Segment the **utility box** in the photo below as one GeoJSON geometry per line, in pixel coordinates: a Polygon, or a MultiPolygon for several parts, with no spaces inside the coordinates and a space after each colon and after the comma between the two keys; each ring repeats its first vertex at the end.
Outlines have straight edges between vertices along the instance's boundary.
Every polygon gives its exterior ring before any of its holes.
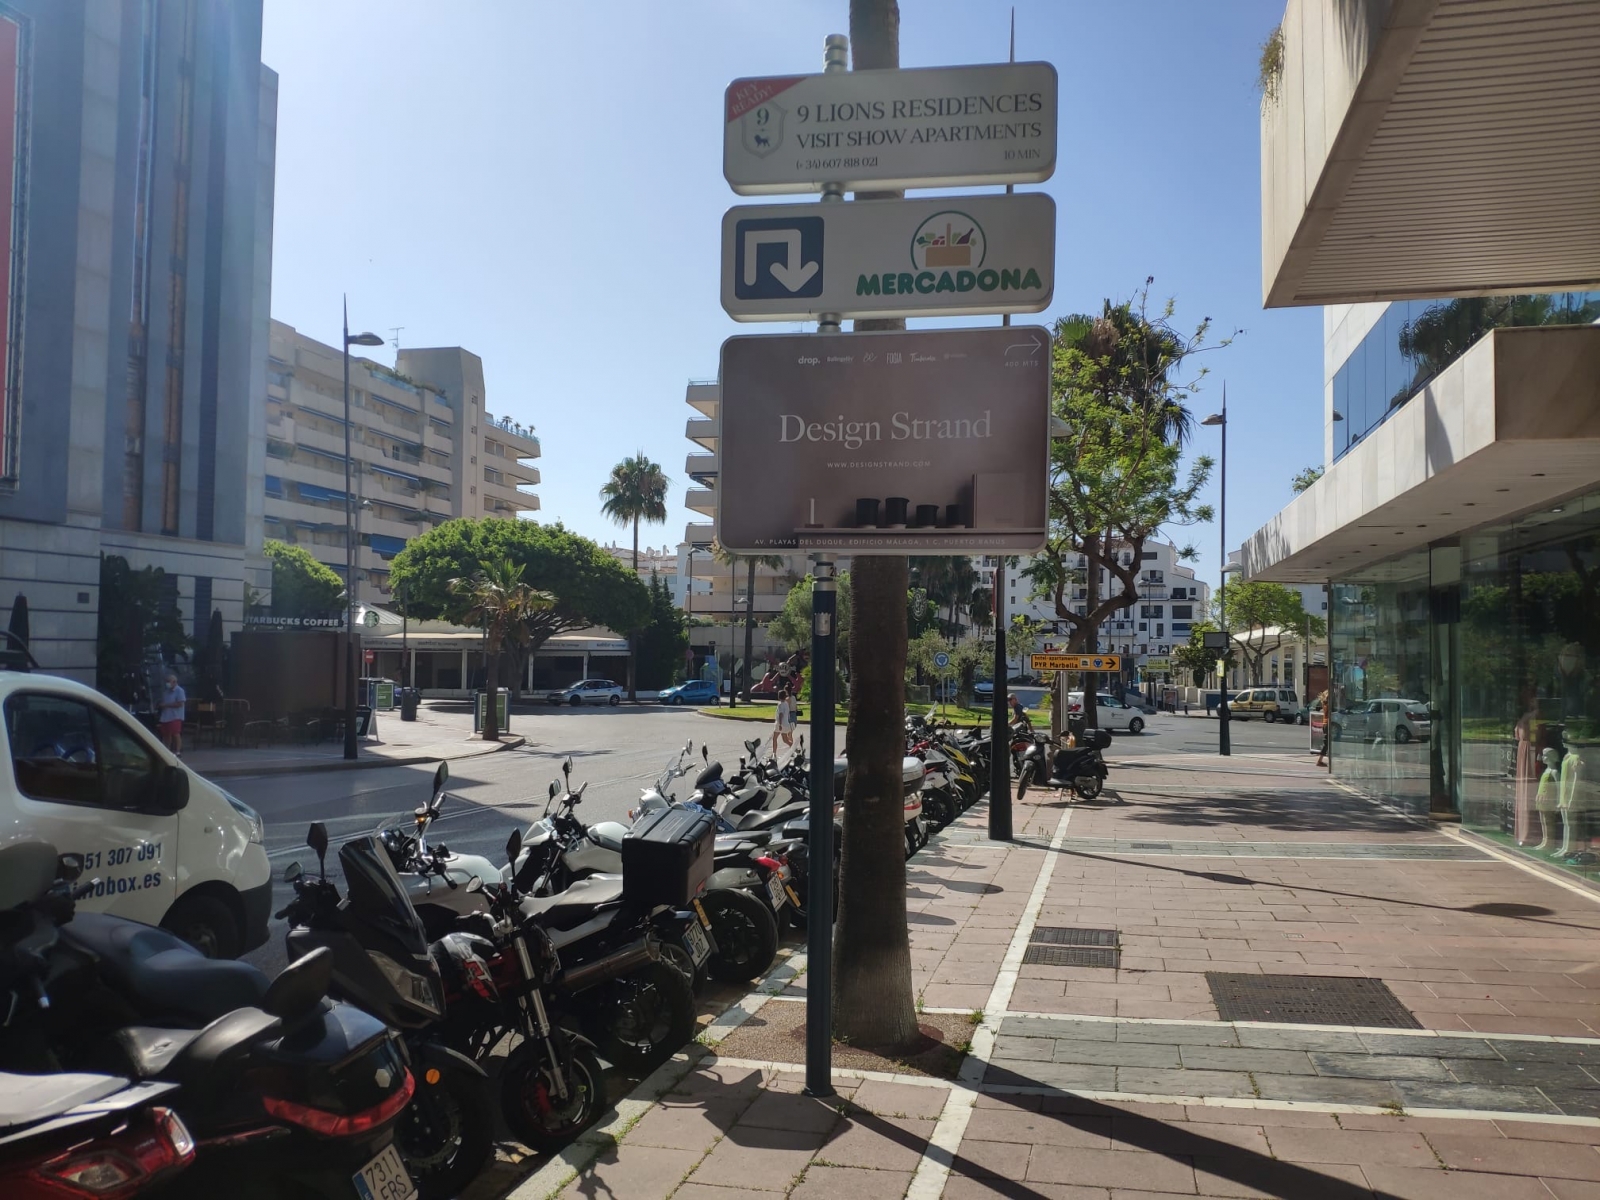
{"type": "MultiPolygon", "coordinates": [[[[482,733],[486,717],[488,696],[487,692],[481,690],[474,693],[474,732],[482,733]]],[[[508,729],[508,716],[509,688],[498,688],[497,726],[500,733],[504,734],[508,729]]]]}

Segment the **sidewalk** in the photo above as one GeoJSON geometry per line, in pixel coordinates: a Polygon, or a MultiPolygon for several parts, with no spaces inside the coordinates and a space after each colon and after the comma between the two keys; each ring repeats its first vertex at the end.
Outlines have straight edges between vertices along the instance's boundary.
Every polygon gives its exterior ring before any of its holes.
{"type": "Polygon", "coordinates": [[[1016,810],[1017,843],[989,843],[981,804],[910,862],[911,946],[927,1051],[899,1064],[836,1047],[835,1099],[800,1095],[805,961],[797,957],[619,1105],[615,1114],[513,1190],[516,1200],[603,1196],[619,1200],[870,1197],[1149,1200],[1178,1196],[1433,1200],[1600,1200],[1600,896],[1524,872],[1460,836],[1407,821],[1342,790],[1295,757],[1180,755],[1114,766],[1106,803],[1074,805],[1033,793],[1016,810]]]}
{"type": "MultiPolygon", "coordinates": [[[[183,760],[200,775],[212,778],[248,775],[355,769],[457,760],[521,747],[526,740],[519,735],[505,734],[497,744],[473,739],[471,711],[464,702],[433,707],[426,704],[419,708],[417,721],[403,722],[398,709],[375,714],[375,735],[360,740],[358,759],[351,761],[344,760],[342,739],[311,744],[233,747],[205,747],[184,751],[183,760]]],[[[510,725],[515,729],[518,714],[512,713],[510,725]]]]}

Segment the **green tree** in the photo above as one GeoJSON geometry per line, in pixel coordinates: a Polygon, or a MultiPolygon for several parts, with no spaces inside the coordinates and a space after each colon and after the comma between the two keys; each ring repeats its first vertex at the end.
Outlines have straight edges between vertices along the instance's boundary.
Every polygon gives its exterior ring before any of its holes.
{"type": "Polygon", "coordinates": [[[100,560],[96,687],[102,692],[133,710],[148,706],[150,681],[147,676],[146,661],[151,652],[157,652],[166,665],[187,653],[189,645],[176,604],[176,588],[161,569],[148,566],[134,571],[124,557],[104,554],[100,560]]]}
{"type": "Polygon", "coordinates": [[[659,689],[670,685],[683,670],[689,635],[684,613],[674,604],[670,591],[657,573],[652,572],[650,584],[650,614],[648,622],[639,633],[637,647],[639,683],[647,689],[659,689]]]}
{"type": "MultiPolygon", "coordinates": [[[[1202,350],[1211,325],[1208,318],[1186,335],[1172,325],[1173,304],[1169,301],[1159,317],[1147,316],[1148,281],[1136,301],[1104,304],[1100,316],[1072,315],[1057,322],[1052,350],[1052,401],[1054,414],[1068,425],[1069,436],[1052,439],[1047,547],[1026,570],[1037,595],[1053,600],[1056,616],[1068,624],[1068,649],[1078,653],[1097,651],[1101,624],[1116,611],[1139,603],[1138,576],[1145,543],[1163,529],[1210,520],[1212,513],[1197,500],[1214,464],[1208,456],[1197,456],[1183,469],[1183,441],[1192,420],[1185,403],[1198,388],[1204,368],[1184,382],[1177,377],[1186,360],[1202,350]],[[1083,587],[1083,613],[1068,602],[1068,588],[1083,587]]],[[[1095,689],[1086,687],[1084,709],[1090,725],[1096,722],[1095,689]]],[[[1184,547],[1178,557],[1194,559],[1193,547],[1184,547]]]]}
{"type": "MultiPolygon", "coordinates": [[[[619,525],[632,527],[632,566],[636,575],[638,570],[639,527],[641,520],[663,525],[667,519],[666,496],[669,489],[669,481],[659,466],[647,457],[642,450],[613,467],[610,477],[599,491],[603,499],[602,512],[619,525]]],[[[627,630],[630,642],[627,686],[630,701],[636,701],[638,644],[637,630],[627,630]]]]}
{"type": "Polygon", "coordinates": [[[338,614],[342,610],[345,587],[342,577],[303,548],[267,538],[262,549],[272,566],[272,615],[282,617],[324,617],[338,614]]]}
{"type": "Polygon", "coordinates": [[[1226,606],[1218,615],[1224,616],[1233,641],[1239,646],[1253,685],[1261,686],[1265,660],[1268,654],[1278,649],[1287,637],[1303,634],[1309,626],[1312,638],[1324,636],[1326,627],[1323,619],[1306,614],[1300,593],[1279,584],[1257,580],[1229,584],[1226,590],[1226,606]]]}
{"type": "MultiPolygon", "coordinates": [[[[1189,642],[1174,648],[1173,657],[1179,669],[1191,673],[1194,686],[1204,688],[1206,679],[1215,671],[1220,652],[1204,648],[1203,639],[1205,633],[1218,631],[1220,627],[1209,621],[1199,621],[1192,624],[1189,642]]],[[[1237,655],[1231,646],[1221,657],[1230,671],[1237,663],[1237,655]]]]}
{"type": "Polygon", "coordinates": [[[1293,476],[1291,480],[1291,487],[1294,494],[1299,494],[1307,490],[1324,475],[1324,467],[1313,465],[1305,468],[1293,476]]]}
{"type": "Polygon", "coordinates": [[[484,634],[486,705],[481,737],[487,741],[497,741],[500,733],[498,721],[498,666],[503,648],[509,644],[526,644],[530,637],[528,617],[553,608],[554,600],[549,594],[537,591],[523,581],[524,567],[506,556],[487,563],[471,576],[452,578],[447,586],[463,605],[462,619],[465,624],[482,627],[484,634]]]}
{"type": "Polygon", "coordinates": [[[636,574],[596,543],[556,525],[504,518],[457,518],[411,539],[391,564],[391,582],[396,590],[403,588],[411,617],[466,623],[467,604],[450,587],[451,579],[471,577],[487,564],[507,558],[520,567],[529,585],[552,596],[553,605],[523,617],[529,634],[526,643],[511,643],[513,695],[518,694],[525,661],[551,637],[599,625],[618,632],[641,627],[650,617],[649,591],[636,574]]]}
{"type": "Polygon", "coordinates": [[[1019,670],[1026,672],[1029,668],[1028,658],[1037,646],[1038,638],[1043,629],[1044,623],[1025,614],[1016,614],[1011,618],[1006,636],[1008,661],[1013,659],[1020,660],[1019,670]]]}

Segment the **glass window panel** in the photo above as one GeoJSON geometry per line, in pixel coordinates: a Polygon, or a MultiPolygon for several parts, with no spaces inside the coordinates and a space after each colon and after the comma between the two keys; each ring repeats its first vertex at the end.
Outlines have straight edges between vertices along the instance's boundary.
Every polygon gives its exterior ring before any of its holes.
{"type": "Polygon", "coordinates": [[[1350,368],[1347,362],[1339,368],[1335,375],[1333,385],[1333,411],[1345,419],[1334,421],[1333,434],[1334,456],[1336,460],[1344,455],[1350,444],[1354,419],[1351,408],[1350,385],[1350,368]]]}
{"type": "Polygon", "coordinates": [[[1350,440],[1352,444],[1359,440],[1369,427],[1367,420],[1366,389],[1366,342],[1362,341],[1352,354],[1346,365],[1349,376],[1349,412],[1347,416],[1350,429],[1350,440]]]}

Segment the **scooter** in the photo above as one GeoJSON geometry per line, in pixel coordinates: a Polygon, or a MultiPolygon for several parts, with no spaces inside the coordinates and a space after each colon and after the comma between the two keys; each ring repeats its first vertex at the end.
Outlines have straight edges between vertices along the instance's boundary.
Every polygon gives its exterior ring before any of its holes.
{"type": "Polygon", "coordinates": [[[1071,790],[1083,799],[1092,800],[1099,796],[1109,772],[1100,752],[1111,744],[1110,732],[1098,729],[1088,730],[1081,718],[1069,719],[1069,729],[1078,745],[1067,747],[1041,733],[1033,735],[1027,748],[1021,753],[1018,771],[1017,799],[1021,799],[1030,787],[1071,790]],[[1052,751],[1047,758],[1047,748],[1052,751]]]}
{"type": "Polygon", "coordinates": [[[431,845],[426,834],[433,823],[439,819],[446,797],[444,789],[449,777],[448,764],[440,763],[434,776],[430,798],[411,815],[385,822],[376,832],[429,939],[438,939],[456,927],[459,918],[485,909],[481,896],[465,888],[473,878],[488,882],[499,879],[501,869],[484,856],[452,852],[446,845],[431,845]]]}

